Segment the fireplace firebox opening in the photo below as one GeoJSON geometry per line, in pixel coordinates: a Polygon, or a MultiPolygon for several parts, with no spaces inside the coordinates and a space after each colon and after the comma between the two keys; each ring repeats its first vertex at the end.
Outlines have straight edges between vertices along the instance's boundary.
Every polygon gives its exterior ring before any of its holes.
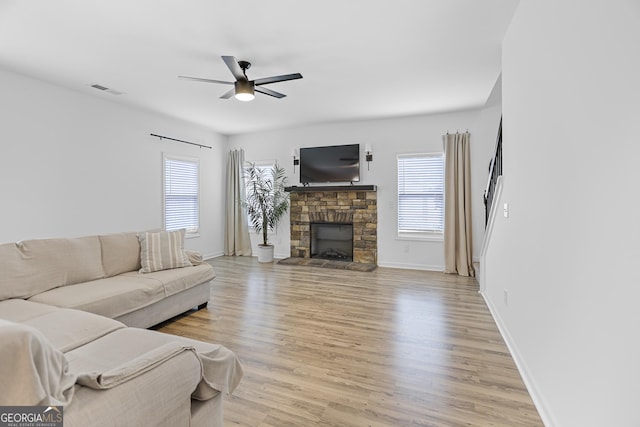
{"type": "Polygon", "coordinates": [[[339,223],[310,223],[310,246],[311,258],[318,258],[332,260],[353,261],[353,224],[339,223]]]}

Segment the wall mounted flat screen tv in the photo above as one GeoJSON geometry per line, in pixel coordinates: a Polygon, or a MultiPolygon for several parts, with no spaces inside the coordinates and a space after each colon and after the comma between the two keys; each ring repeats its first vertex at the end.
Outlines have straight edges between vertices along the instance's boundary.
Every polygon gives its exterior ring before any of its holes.
{"type": "Polygon", "coordinates": [[[360,159],[359,144],[353,144],[349,145],[329,146],[318,147],[300,148],[300,183],[356,182],[360,181],[360,159]]]}

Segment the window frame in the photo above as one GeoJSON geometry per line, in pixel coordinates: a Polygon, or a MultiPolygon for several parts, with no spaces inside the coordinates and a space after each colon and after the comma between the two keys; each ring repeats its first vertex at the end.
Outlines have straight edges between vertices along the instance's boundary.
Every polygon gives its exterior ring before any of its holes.
{"type": "Polygon", "coordinates": [[[396,207],[396,226],[397,240],[437,241],[444,241],[444,227],[445,207],[444,203],[445,191],[445,186],[444,182],[445,176],[445,165],[444,152],[439,151],[437,152],[426,152],[400,153],[396,155],[396,190],[397,194],[396,207]],[[402,193],[400,191],[400,160],[403,158],[417,158],[420,157],[439,157],[442,161],[442,230],[436,231],[409,230],[400,228],[400,201],[402,193]]]}
{"type": "Polygon", "coordinates": [[[200,223],[200,206],[201,192],[200,159],[196,157],[171,154],[163,152],[162,159],[162,224],[163,230],[167,230],[167,214],[166,210],[167,206],[166,200],[167,198],[167,161],[177,161],[195,164],[196,168],[196,184],[197,188],[196,197],[196,225],[194,229],[187,228],[185,235],[185,238],[199,237],[200,223]]]}

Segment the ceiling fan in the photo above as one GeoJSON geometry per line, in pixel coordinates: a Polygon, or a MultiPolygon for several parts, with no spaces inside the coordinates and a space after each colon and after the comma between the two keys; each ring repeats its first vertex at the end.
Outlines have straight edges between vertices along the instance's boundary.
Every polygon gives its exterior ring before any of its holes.
{"type": "Polygon", "coordinates": [[[251,63],[246,61],[238,61],[234,56],[222,56],[223,60],[235,78],[235,82],[217,80],[194,77],[182,76],[177,77],[184,79],[203,82],[234,85],[234,88],[223,94],[220,98],[227,99],[235,95],[235,98],[242,101],[249,101],[255,98],[254,92],[258,92],[264,94],[280,99],[285,97],[286,95],[261,86],[267,84],[297,79],[301,79],[302,75],[298,73],[268,77],[253,80],[249,80],[246,74],[246,70],[250,69],[251,63]]]}

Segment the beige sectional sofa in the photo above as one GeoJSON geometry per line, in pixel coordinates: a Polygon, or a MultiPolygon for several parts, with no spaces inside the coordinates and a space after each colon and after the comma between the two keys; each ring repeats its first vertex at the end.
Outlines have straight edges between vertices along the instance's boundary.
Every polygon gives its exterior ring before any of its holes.
{"type": "Polygon", "coordinates": [[[0,405],[64,405],[64,426],[150,425],[159,426],[222,426],[222,394],[233,392],[242,376],[242,368],[236,356],[225,347],[144,329],[197,306],[206,305],[214,272],[197,254],[183,251],[183,232],[126,233],[65,239],[39,239],[0,245],[0,405]],[[168,239],[176,247],[146,244],[154,238],[168,239]],[[149,273],[149,262],[155,265],[149,273]]]}
{"type": "Polygon", "coordinates": [[[36,239],[0,245],[0,300],[11,298],[21,298],[65,308],[73,308],[98,314],[118,320],[127,325],[146,328],[159,323],[197,306],[206,306],[210,295],[210,281],[216,276],[211,266],[194,259],[193,265],[182,268],[168,269],[141,274],[141,250],[138,233],[120,233],[114,234],[64,239],[36,239]]]}

